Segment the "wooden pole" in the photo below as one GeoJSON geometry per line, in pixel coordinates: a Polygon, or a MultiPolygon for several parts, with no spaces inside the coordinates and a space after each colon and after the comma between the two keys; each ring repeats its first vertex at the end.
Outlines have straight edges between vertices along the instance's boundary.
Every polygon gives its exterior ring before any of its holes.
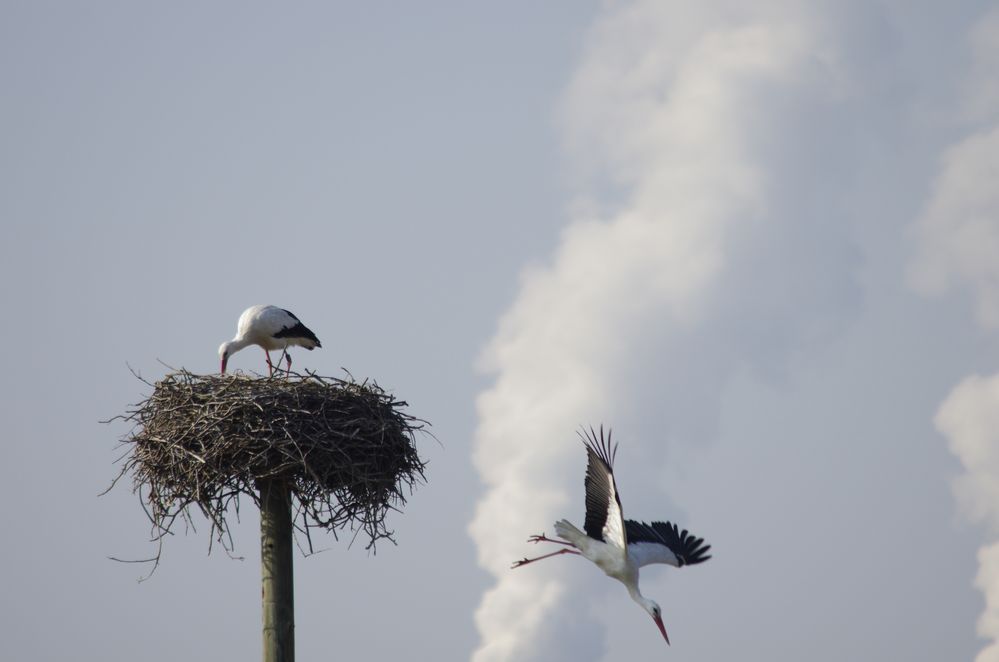
{"type": "Polygon", "coordinates": [[[294,662],[294,624],[292,530],[290,490],[286,482],[275,479],[258,481],[261,498],[261,518],[262,601],[263,613],[263,662],[294,662]]]}

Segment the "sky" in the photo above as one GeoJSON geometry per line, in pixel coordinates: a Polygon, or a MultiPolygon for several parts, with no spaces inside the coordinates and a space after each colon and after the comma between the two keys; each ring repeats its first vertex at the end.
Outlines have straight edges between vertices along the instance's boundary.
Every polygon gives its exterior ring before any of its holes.
{"type": "MultiPolygon", "coordinates": [[[[322,339],[323,349],[296,355],[296,367],[374,379],[433,425],[434,438],[417,438],[429,479],[389,521],[399,545],[380,544],[375,554],[329,537],[314,556],[296,556],[296,646],[300,659],[582,660],[663,659],[999,661],[999,63],[999,13],[990,2],[690,2],[631,2],[351,4],[0,2],[0,276],[7,366],[0,405],[9,433],[0,474],[0,514],[9,534],[0,561],[10,569],[0,619],[9,655],[24,660],[253,659],[260,650],[258,519],[247,505],[234,529],[237,560],[208,549],[208,527],[169,538],[156,574],[107,559],[149,556],[148,524],[127,484],[98,497],[113,479],[124,425],[102,423],[148,394],[130,369],[153,381],[175,366],[209,374],[244,307],[269,302],[291,309],[322,339]],[[615,471],[626,517],[672,520],[712,543],[713,559],[694,568],[644,568],[642,592],[660,603],[673,647],[621,587],[578,558],[560,557],[511,571],[511,561],[544,551],[524,542],[562,517],[582,524],[585,457],[575,429],[604,423],[620,443],[615,471]]],[[[232,369],[262,370],[261,356],[249,349],[230,360],[232,369]]]]}

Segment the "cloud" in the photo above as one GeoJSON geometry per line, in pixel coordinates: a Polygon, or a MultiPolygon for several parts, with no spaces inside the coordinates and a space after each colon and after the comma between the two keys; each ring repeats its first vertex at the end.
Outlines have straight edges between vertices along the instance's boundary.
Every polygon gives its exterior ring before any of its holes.
{"type": "Polygon", "coordinates": [[[975,298],[978,321],[986,328],[999,330],[999,262],[995,258],[999,251],[999,148],[999,9],[994,9],[980,18],[966,37],[972,63],[963,81],[964,97],[958,99],[952,112],[956,120],[970,124],[971,129],[944,152],[931,196],[915,225],[917,242],[916,254],[909,271],[910,281],[917,290],[929,296],[940,296],[959,284],[968,287],[975,298]]]}
{"type": "MultiPolygon", "coordinates": [[[[960,460],[966,472],[955,481],[954,491],[962,512],[973,521],[985,523],[995,532],[999,532],[999,375],[988,378],[977,376],[967,378],[954,388],[940,407],[935,418],[936,427],[948,440],[950,449],[960,460]]],[[[985,594],[986,607],[978,622],[979,634],[992,640],[991,644],[976,657],[977,662],[993,662],[999,659],[999,542],[980,548],[978,555],[980,568],[974,584],[985,594]]]]}
{"type": "Polygon", "coordinates": [[[975,579],[975,584],[985,596],[986,600],[985,610],[979,618],[977,625],[978,633],[984,637],[991,638],[992,642],[976,656],[975,662],[999,662],[999,590],[995,590],[999,583],[999,542],[980,548],[977,556],[979,564],[979,571],[975,579]]]}
{"type": "MultiPolygon", "coordinates": [[[[580,424],[620,421],[643,388],[628,383],[637,373],[657,395],[659,437],[642,443],[633,426],[627,446],[630,457],[660,457],[663,441],[680,436],[700,443],[710,436],[724,380],[746,365],[779,366],[784,355],[835,330],[857,305],[856,286],[848,276],[855,262],[842,209],[815,206],[814,199],[849,187],[849,177],[829,179],[828,173],[849,173],[851,147],[815,128],[837,126],[840,80],[821,37],[805,17],[773,9],[750,16],[724,3],[694,11],[679,23],[666,3],[647,1],[611,8],[594,26],[581,64],[566,93],[561,117],[580,190],[569,222],[549,264],[526,271],[516,298],[482,356],[482,368],[496,375],[495,383],[479,397],[474,463],[486,487],[469,528],[481,565],[497,579],[475,613],[482,641],[473,658],[477,662],[566,658],[566,641],[573,641],[573,659],[597,659],[602,648],[601,629],[566,577],[575,566],[555,560],[512,572],[509,564],[529,551],[523,540],[563,516],[581,512],[584,455],[573,429],[580,424]],[[825,173],[805,168],[818,154],[824,159],[825,173]]],[[[641,495],[644,488],[633,486],[628,495],[641,495]]]]}
{"type": "MultiPolygon", "coordinates": [[[[967,37],[973,61],[964,83],[966,92],[954,110],[955,117],[972,125],[967,134],[945,150],[929,200],[916,223],[917,250],[909,271],[910,283],[923,294],[937,297],[961,285],[969,290],[976,303],[976,318],[984,329],[999,330],[999,179],[999,28],[999,10],[994,9],[979,19],[967,37]]],[[[966,470],[954,482],[954,493],[960,509],[969,520],[986,524],[993,541],[999,532],[999,375],[991,377],[970,376],[953,389],[937,411],[935,423],[966,470]]],[[[978,552],[979,570],[974,584],[984,594],[986,607],[978,622],[978,633],[992,641],[976,658],[977,662],[999,662],[999,541],[984,545],[978,552]]]]}
{"type": "Polygon", "coordinates": [[[999,242],[999,123],[965,139],[947,150],[929,203],[917,223],[919,254],[910,275],[916,288],[927,295],[940,295],[957,283],[969,286],[976,297],[978,319],[987,328],[999,330],[999,242]]]}
{"type": "Polygon", "coordinates": [[[970,520],[988,524],[995,532],[999,532],[999,375],[989,378],[978,376],[969,377],[953,389],[940,407],[934,420],[939,431],[947,437],[950,449],[962,462],[965,472],[955,483],[955,493],[961,510],[970,520]]]}

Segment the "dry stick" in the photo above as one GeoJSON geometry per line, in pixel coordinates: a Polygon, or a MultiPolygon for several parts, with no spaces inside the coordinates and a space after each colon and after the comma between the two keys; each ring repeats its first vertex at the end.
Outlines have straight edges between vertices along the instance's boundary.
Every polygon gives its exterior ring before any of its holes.
{"type": "Polygon", "coordinates": [[[181,369],[156,382],[152,395],[121,418],[137,425],[123,441],[132,446],[120,476],[132,473],[135,488],[146,487],[153,532],[168,533],[170,523],[189,506],[197,506],[209,519],[214,537],[221,543],[230,537],[224,512],[244,494],[256,501],[260,498],[251,477],[291,476],[292,498],[302,503],[302,522],[293,524],[302,531],[315,524],[332,532],[344,526],[358,527],[369,536],[369,549],[377,540],[391,537],[382,520],[388,511],[406,502],[404,490],[422,481],[424,464],[416,453],[412,433],[423,428],[423,422],[400,411],[407,404],[385,393],[372,382],[357,383],[309,374],[278,380],[195,375],[181,369]]]}
{"type": "Polygon", "coordinates": [[[402,411],[406,404],[381,390],[377,384],[293,373],[280,380],[194,374],[184,370],[172,372],[153,385],[153,393],[119,418],[135,425],[122,441],[132,450],[120,459],[125,463],[113,484],[130,473],[141,504],[151,524],[156,556],[141,561],[159,565],[165,537],[173,532],[177,520],[194,529],[190,510],[200,510],[211,526],[209,552],[216,540],[230,556],[233,545],[227,514],[239,515],[240,496],[248,497],[261,507],[264,662],[292,662],[294,651],[293,580],[291,551],[295,528],[303,532],[312,551],[311,528],[322,528],[337,536],[337,530],[349,526],[356,535],[367,534],[370,550],[380,538],[394,541],[385,521],[386,514],[405,504],[406,490],[423,481],[425,464],[416,451],[414,433],[424,430],[425,422],[402,411]],[[298,508],[293,519],[292,501],[298,508]]]}

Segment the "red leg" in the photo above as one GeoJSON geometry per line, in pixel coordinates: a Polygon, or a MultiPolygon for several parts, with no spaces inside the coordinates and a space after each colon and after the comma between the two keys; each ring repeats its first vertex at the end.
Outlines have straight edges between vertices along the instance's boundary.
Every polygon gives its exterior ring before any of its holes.
{"type": "Polygon", "coordinates": [[[525,558],[512,564],[512,569],[518,568],[524,565],[547,558],[563,554],[570,554],[581,555],[579,551],[567,549],[562,549],[555,552],[531,559],[525,558]]]}
{"type": "Polygon", "coordinates": [[[265,349],[265,354],[269,371],[269,376],[273,376],[273,368],[270,357],[269,353],[270,352],[265,349]]]}
{"type": "Polygon", "coordinates": [[[288,353],[286,349],[285,353],[285,357],[287,364],[287,373],[290,377],[291,368],[292,364],[292,360],[289,353],[288,353]]]}
{"type": "Polygon", "coordinates": [[[572,543],[565,541],[552,539],[548,538],[543,534],[539,534],[530,537],[527,542],[535,543],[543,542],[547,542],[569,546],[572,546],[572,543]]]}

